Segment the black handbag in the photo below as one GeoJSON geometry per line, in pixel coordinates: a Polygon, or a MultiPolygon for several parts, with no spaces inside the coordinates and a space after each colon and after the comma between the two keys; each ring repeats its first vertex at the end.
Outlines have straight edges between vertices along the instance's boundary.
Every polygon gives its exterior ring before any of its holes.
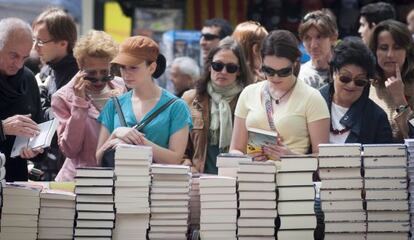
{"type": "MultiPolygon", "coordinates": [[[[173,98],[160,107],[145,119],[138,125],[134,127],[136,130],[140,131],[146,126],[156,117],[173,103],[179,98],[173,98]]],[[[109,167],[114,168],[115,148],[111,148],[106,150],[105,151],[102,158],[102,167],[109,167]]],[[[125,120],[119,101],[117,97],[112,97],[113,103],[114,101],[116,111],[118,115],[120,123],[122,127],[128,127],[125,120]]]]}

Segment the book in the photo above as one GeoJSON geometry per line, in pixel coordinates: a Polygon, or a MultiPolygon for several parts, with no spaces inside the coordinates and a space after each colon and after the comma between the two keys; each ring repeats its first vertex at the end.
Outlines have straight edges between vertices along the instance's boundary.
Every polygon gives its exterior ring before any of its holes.
{"type": "Polygon", "coordinates": [[[331,211],[363,211],[364,209],[362,200],[350,200],[348,201],[326,201],[322,202],[322,209],[324,212],[331,211]]]}
{"type": "Polygon", "coordinates": [[[410,230],[410,222],[406,221],[408,222],[368,222],[368,232],[409,232],[410,230]]]}
{"type": "Polygon", "coordinates": [[[280,218],[280,228],[281,230],[306,229],[312,229],[316,228],[316,220],[317,220],[315,215],[293,215],[291,216],[279,216],[280,218]]]}
{"type": "Polygon", "coordinates": [[[28,138],[28,137],[17,136],[15,139],[10,156],[13,158],[19,156],[23,148],[29,148],[33,149],[46,148],[50,146],[53,137],[56,131],[56,129],[58,125],[58,121],[55,117],[55,119],[42,123],[38,124],[40,131],[38,135],[33,137],[28,138]]]}
{"type": "Polygon", "coordinates": [[[240,218],[276,218],[278,214],[276,209],[240,209],[240,218]]]}
{"type": "Polygon", "coordinates": [[[406,211],[380,211],[374,210],[376,211],[368,211],[367,213],[367,217],[368,221],[409,221],[410,219],[410,214],[406,211]]]}
{"type": "Polygon", "coordinates": [[[312,215],[315,213],[314,210],[314,201],[289,201],[285,202],[278,202],[278,214],[281,215],[312,215]]]}
{"type": "Polygon", "coordinates": [[[360,189],[346,189],[330,190],[322,189],[320,192],[320,199],[323,200],[361,200],[362,198],[362,190],[360,189]]]}
{"type": "Polygon", "coordinates": [[[359,232],[357,233],[362,233],[366,232],[366,223],[364,222],[325,222],[325,234],[328,233],[341,233],[345,232],[354,233],[359,232]]]}
{"type": "MultiPolygon", "coordinates": [[[[365,240],[396,240],[407,239],[409,238],[408,234],[409,236],[408,232],[390,232],[386,233],[372,232],[368,232],[365,240]]],[[[353,237],[352,239],[354,239],[353,237]]]]}
{"type": "Polygon", "coordinates": [[[279,194],[278,195],[278,200],[280,201],[284,201],[305,200],[314,200],[315,196],[315,190],[313,186],[307,186],[303,187],[278,187],[279,194]]]}
{"type": "Polygon", "coordinates": [[[262,152],[262,147],[266,145],[276,145],[277,143],[277,139],[278,135],[277,132],[271,131],[255,128],[249,127],[248,129],[247,127],[248,135],[248,141],[246,150],[247,154],[260,153],[262,152]]]}
{"type": "Polygon", "coordinates": [[[268,160],[270,161],[260,162],[256,162],[258,161],[252,162],[243,162],[239,163],[239,168],[238,172],[241,173],[258,173],[262,174],[264,173],[271,174],[275,174],[276,172],[276,162],[274,161],[268,160]]]}
{"type": "Polygon", "coordinates": [[[362,147],[361,144],[353,143],[348,143],[344,144],[319,144],[319,157],[324,156],[360,156],[362,147]]]}
{"type": "Polygon", "coordinates": [[[366,208],[369,212],[370,210],[389,211],[408,211],[409,209],[408,201],[404,200],[369,200],[371,201],[367,201],[367,206],[366,208]]]}
{"type": "Polygon", "coordinates": [[[319,156],[319,168],[340,168],[338,167],[345,168],[360,168],[361,166],[362,161],[360,156],[346,156],[348,157],[342,156],[338,156],[334,157],[330,156],[319,156]]]}
{"type": "Polygon", "coordinates": [[[364,144],[363,146],[363,150],[364,156],[405,156],[406,154],[406,146],[403,144],[364,144]]]}
{"type": "Polygon", "coordinates": [[[220,153],[217,157],[216,166],[219,168],[237,168],[239,163],[242,162],[252,162],[252,158],[250,156],[241,154],[227,153],[220,153]]]}
{"type": "MultiPolygon", "coordinates": [[[[275,219],[273,218],[238,218],[237,223],[238,226],[241,227],[275,227],[275,219]]],[[[316,218],[315,219],[316,221],[316,218]]]]}
{"type": "MultiPolygon", "coordinates": [[[[356,233],[325,233],[325,240],[351,240],[349,239],[356,240],[366,240],[365,235],[366,234],[356,233]]],[[[380,239],[375,238],[375,240],[379,240],[380,239]]],[[[386,240],[392,240],[387,238],[386,240]]],[[[400,238],[399,240],[402,239],[404,238],[400,238]]]]}
{"type": "Polygon", "coordinates": [[[321,189],[362,189],[363,187],[363,179],[361,178],[357,178],[355,179],[328,179],[322,180],[322,184],[321,189]]]}
{"type": "Polygon", "coordinates": [[[313,172],[279,172],[276,176],[276,180],[278,187],[281,186],[313,186],[313,172]]]}
{"type": "Polygon", "coordinates": [[[373,178],[377,177],[386,178],[406,178],[407,176],[407,169],[405,168],[366,168],[364,169],[365,173],[365,177],[368,178],[373,178]]]}
{"type": "Polygon", "coordinates": [[[379,167],[406,167],[407,165],[407,158],[404,156],[395,156],[397,157],[383,156],[376,157],[374,156],[368,156],[364,157],[364,165],[366,168],[379,167]]]}
{"type": "Polygon", "coordinates": [[[318,166],[318,160],[316,156],[308,155],[286,155],[281,157],[281,166],[279,171],[282,172],[307,171],[316,171],[318,166]]]}
{"type": "Polygon", "coordinates": [[[294,239],[307,240],[313,240],[314,238],[314,230],[298,230],[294,229],[296,230],[279,230],[277,233],[277,239],[280,240],[290,240],[294,239]]]}
{"type": "Polygon", "coordinates": [[[357,221],[362,222],[366,220],[366,217],[367,215],[365,211],[356,211],[336,212],[331,212],[327,211],[329,212],[324,212],[324,220],[327,222],[355,222],[357,221]]]}
{"type": "Polygon", "coordinates": [[[361,178],[361,169],[360,167],[346,168],[342,168],[339,167],[335,168],[320,168],[319,171],[319,175],[320,179],[340,179],[357,178],[361,178]]]}

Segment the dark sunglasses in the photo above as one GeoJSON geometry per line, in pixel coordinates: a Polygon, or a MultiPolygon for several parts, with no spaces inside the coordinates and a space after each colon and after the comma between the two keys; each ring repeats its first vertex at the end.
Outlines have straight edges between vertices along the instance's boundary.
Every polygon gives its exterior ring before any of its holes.
{"type": "Polygon", "coordinates": [[[287,77],[291,75],[293,71],[293,66],[291,66],[277,70],[267,66],[263,65],[261,69],[261,70],[266,76],[271,77],[275,76],[276,75],[279,77],[287,77]]]}
{"type": "Polygon", "coordinates": [[[217,72],[221,72],[225,66],[227,73],[228,73],[232,74],[237,72],[239,68],[239,66],[235,64],[231,63],[225,64],[221,62],[212,62],[211,65],[212,69],[217,72]]]}
{"type": "Polygon", "coordinates": [[[98,78],[89,76],[85,76],[84,79],[93,83],[95,83],[99,81],[104,82],[108,82],[114,79],[114,76],[112,75],[107,75],[109,76],[105,76],[101,78],[98,78]]]}
{"type": "Polygon", "coordinates": [[[369,84],[369,80],[365,79],[352,79],[351,77],[344,75],[339,75],[339,81],[341,81],[341,82],[346,84],[352,81],[354,81],[355,86],[362,87],[364,87],[369,84]]]}
{"type": "Polygon", "coordinates": [[[214,34],[206,33],[205,34],[201,34],[201,38],[203,38],[208,41],[210,41],[216,39],[220,39],[220,36],[214,34]]]}

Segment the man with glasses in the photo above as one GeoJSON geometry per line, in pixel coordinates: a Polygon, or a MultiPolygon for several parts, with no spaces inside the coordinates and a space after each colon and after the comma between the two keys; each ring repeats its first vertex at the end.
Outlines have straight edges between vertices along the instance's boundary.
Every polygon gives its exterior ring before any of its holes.
{"type": "Polygon", "coordinates": [[[210,19],[206,20],[202,29],[201,32],[200,44],[201,48],[201,54],[203,59],[203,63],[205,62],[210,50],[218,46],[221,39],[231,35],[233,31],[233,29],[229,22],[226,20],[218,18],[213,18],[215,19],[210,19]]]}
{"type": "MultiPolygon", "coordinates": [[[[50,8],[41,13],[34,21],[32,25],[34,36],[33,40],[34,48],[38,53],[41,60],[46,65],[42,68],[41,73],[45,78],[43,83],[40,87],[42,110],[44,120],[53,119],[54,115],[51,109],[51,96],[58,90],[69,82],[78,71],[78,67],[75,59],[73,55],[73,50],[77,37],[77,33],[76,26],[71,16],[70,16],[61,9],[57,8],[50,8]]],[[[57,137],[55,136],[50,149],[44,162],[35,165],[46,172],[43,180],[52,180],[62,164],[65,158],[59,150],[57,143],[57,137]]]]}
{"type": "Polygon", "coordinates": [[[16,136],[28,137],[32,137],[39,134],[39,129],[37,125],[41,120],[40,102],[39,91],[36,81],[32,73],[28,68],[24,67],[24,62],[29,56],[32,46],[32,31],[30,26],[20,19],[14,18],[5,18],[0,21],[0,121],[0,152],[4,153],[6,157],[6,181],[28,181],[27,159],[35,158],[42,150],[24,149],[18,157],[11,159],[10,156],[14,142],[16,136]]]}

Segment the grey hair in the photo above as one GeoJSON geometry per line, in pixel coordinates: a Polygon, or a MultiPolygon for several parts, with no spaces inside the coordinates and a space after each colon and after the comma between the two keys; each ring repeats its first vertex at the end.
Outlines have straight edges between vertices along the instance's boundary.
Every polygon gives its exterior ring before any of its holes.
{"type": "Polygon", "coordinates": [[[27,34],[31,39],[33,36],[32,30],[29,24],[22,20],[18,18],[5,18],[0,20],[0,51],[4,47],[8,40],[11,35],[17,32],[27,34]]]}
{"type": "Polygon", "coordinates": [[[171,65],[172,67],[173,65],[177,66],[181,73],[184,74],[189,75],[192,79],[194,81],[199,80],[200,76],[200,68],[197,63],[196,61],[189,57],[179,57],[174,59],[171,65]]]}

